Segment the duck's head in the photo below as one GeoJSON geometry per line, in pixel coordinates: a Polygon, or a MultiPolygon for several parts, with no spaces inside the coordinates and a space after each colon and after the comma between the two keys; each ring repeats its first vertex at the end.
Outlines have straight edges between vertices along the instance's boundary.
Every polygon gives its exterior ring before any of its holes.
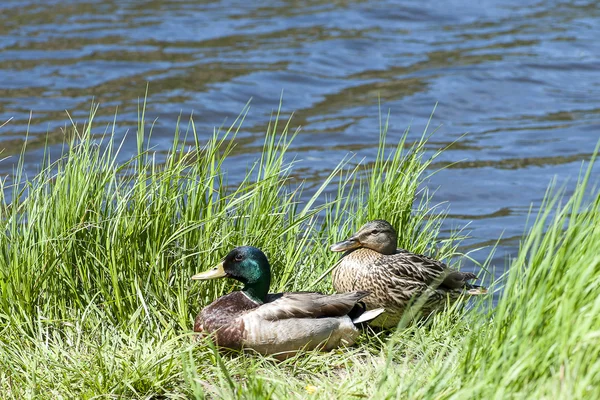
{"type": "Polygon", "coordinates": [[[244,283],[243,291],[252,298],[257,301],[264,302],[270,285],[270,266],[266,255],[258,248],[249,246],[235,247],[231,252],[229,252],[222,262],[210,270],[192,276],[191,279],[198,280],[206,280],[226,277],[234,279],[244,283]]]}
{"type": "Polygon", "coordinates": [[[396,253],[397,243],[397,233],[390,223],[384,220],[373,220],[365,224],[353,235],[349,238],[345,240],[332,245],[329,250],[336,252],[341,252],[353,250],[359,248],[368,248],[387,255],[396,253]]]}

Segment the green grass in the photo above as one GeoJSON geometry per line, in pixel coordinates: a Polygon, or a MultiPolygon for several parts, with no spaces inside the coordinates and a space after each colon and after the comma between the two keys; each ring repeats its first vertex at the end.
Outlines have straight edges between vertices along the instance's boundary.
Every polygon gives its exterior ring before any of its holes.
{"type": "Polygon", "coordinates": [[[590,205],[582,205],[590,170],[570,199],[551,191],[506,277],[504,291],[494,312],[458,309],[436,316],[426,327],[410,326],[392,333],[365,332],[355,347],[328,353],[308,352],[282,362],[246,353],[222,354],[207,340],[196,342],[190,332],[195,313],[218,296],[235,288],[232,282],[196,283],[188,277],[213,265],[234,246],[245,244],[262,248],[273,263],[273,290],[332,290],[329,276],[319,279],[336,261],[337,255],[326,250],[329,244],[341,239],[370,218],[387,218],[400,230],[400,246],[447,260],[458,254],[459,232],[444,240],[438,238],[444,212],[433,211],[428,193],[419,193],[433,156],[426,156],[427,133],[415,143],[407,143],[407,132],[396,146],[385,145],[387,126],[382,117],[380,146],[375,163],[363,165],[351,159],[341,161],[316,191],[306,194],[290,180],[294,165],[287,152],[296,132],[276,115],[267,129],[262,154],[243,177],[229,177],[223,172],[236,152],[236,134],[248,109],[227,131],[216,132],[206,144],[191,122],[176,128],[174,142],[165,163],[156,163],[141,107],[137,136],[138,154],[127,163],[118,163],[121,143],[114,143],[113,125],[100,136],[93,127],[94,108],[85,127],[76,127],[62,157],[51,163],[46,156],[36,177],[25,177],[21,163],[11,180],[20,184],[1,190],[0,213],[0,390],[3,398],[367,398],[600,398],[600,259],[600,198],[595,190],[590,205]],[[336,196],[324,196],[325,188],[337,188],[336,196]]]}

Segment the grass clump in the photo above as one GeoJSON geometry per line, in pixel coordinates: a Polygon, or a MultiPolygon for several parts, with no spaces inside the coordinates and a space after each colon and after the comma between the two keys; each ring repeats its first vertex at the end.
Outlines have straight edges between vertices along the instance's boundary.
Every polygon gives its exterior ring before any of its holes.
{"type": "Polygon", "coordinates": [[[245,177],[227,177],[225,164],[235,156],[236,134],[248,109],[225,132],[217,132],[204,144],[191,121],[184,132],[177,127],[172,148],[160,164],[150,148],[142,109],[137,132],[138,153],[127,162],[120,162],[121,144],[113,142],[114,126],[99,136],[93,127],[94,107],[86,125],[75,130],[61,157],[53,163],[45,156],[38,175],[26,179],[21,165],[14,174],[12,187],[2,187],[0,206],[0,390],[4,398],[353,398],[413,398],[552,397],[597,398],[600,366],[593,355],[599,352],[600,263],[596,250],[600,241],[600,201],[597,195],[587,207],[581,204],[588,178],[583,179],[574,196],[563,205],[550,195],[506,277],[506,286],[495,311],[467,313],[458,307],[436,316],[427,327],[410,326],[393,333],[366,332],[354,348],[325,353],[311,352],[280,362],[246,353],[221,355],[208,340],[197,344],[190,333],[194,315],[205,305],[232,288],[231,282],[192,283],[188,277],[213,265],[233,247],[244,243],[262,248],[273,263],[273,290],[331,290],[330,279],[319,279],[338,258],[326,249],[370,218],[387,218],[400,230],[400,246],[446,259],[457,253],[458,235],[442,241],[437,238],[444,213],[431,213],[430,197],[422,189],[426,170],[435,155],[426,154],[426,136],[409,145],[406,133],[395,147],[384,144],[388,125],[380,124],[381,143],[374,163],[365,165],[342,161],[313,193],[304,195],[302,187],[291,184],[294,163],[287,162],[289,148],[296,133],[276,116],[267,129],[261,158],[248,167],[245,177]],[[337,184],[337,193],[329,199],[322,193],[337,184]]]}

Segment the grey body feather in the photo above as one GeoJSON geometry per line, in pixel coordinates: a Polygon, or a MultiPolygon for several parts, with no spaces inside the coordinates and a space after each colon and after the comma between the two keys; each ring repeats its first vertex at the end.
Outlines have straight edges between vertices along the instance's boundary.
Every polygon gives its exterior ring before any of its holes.
{"type": "Polygon", "coordinates": [[[194,328],[196,332],[214,333],[215,339],[219,346],[235,349],[252,349],[262,354],[272,354],[281,359],[291,356],[301,349],[315,349],[329,350],[344,345],[352,345],[360,333],[348,315],[362,298],[369,294],[364,291],[330,295],[308,292],[269,294],[265,303],[259,303],[251,299],[242,292],[234,292],[222,297],[203,309],[196,319],[194,328]]]}

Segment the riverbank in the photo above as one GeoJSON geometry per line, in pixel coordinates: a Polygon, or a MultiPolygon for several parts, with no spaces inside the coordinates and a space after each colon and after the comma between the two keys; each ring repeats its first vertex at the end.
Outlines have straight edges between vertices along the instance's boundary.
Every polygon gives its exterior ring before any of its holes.
{"type": "Polygon", "coordinates": [[[437,238],[445,213],[434,211],[426,193],[420,192],[427,167],[435,158],[425,156],[426,133],[417,143],[406,143],[406,137],[390,149],[385,143],[386,122],[381,123],[381,145],[376,163],[366,166],[344,159],[307,201],[298,200],[302,187],[289,182],[294,165],[286,151],[295,134],[286,121],[273,120],[267,131],[262,155],[235,186],[222,171],[236,145],[235,135],[244,116],[205,144],[193,129],[177,132],[165,163],[158,163],[147,142],[149,131],[141,116],[137,134],[138,154],[127,163],[118,163],[120,144],[111,142],[112,132],[100,138],[90,124],[78,128],[62,157],[53,163],[43,161],[37,176],[25,177],[18,168],[11,181],[19,182],[1,202],[0,269],[1,300],[0,392],[7,398],[54,398],[59,397],[160,398],[306,398],[595,398],[600,396],[600,339],[600,261],[597,250],[600,243],[600,198],[595,190],[591,203],[582,201],[591,169],[570,199],[551,190],[504,279],[491,289],[504,288],[494,310],[489,296],[468,310],[458,309],[435,317],[427,327],[409,326],[390,334],[366,331],[356,347],[325,354],[312,352],[281,362],[248,354],[219,354],[207,340],[196,344],[191,333],[192,319],[201,307],[232,288],[231,282],[199,283],[190,281],[190,276],[213,265],[236,245],[249,244],[262,248],[273,263],[273,290],[332,290],[329,277],[318,279],[338,258],[326,248],[371,218],[386,218],[400,229],[399,246],[447,260],[456,255],[461,232],[441,241],[437,238]],[[335,194],[323,194],[331,187],[337,187],[335,194]]]}

